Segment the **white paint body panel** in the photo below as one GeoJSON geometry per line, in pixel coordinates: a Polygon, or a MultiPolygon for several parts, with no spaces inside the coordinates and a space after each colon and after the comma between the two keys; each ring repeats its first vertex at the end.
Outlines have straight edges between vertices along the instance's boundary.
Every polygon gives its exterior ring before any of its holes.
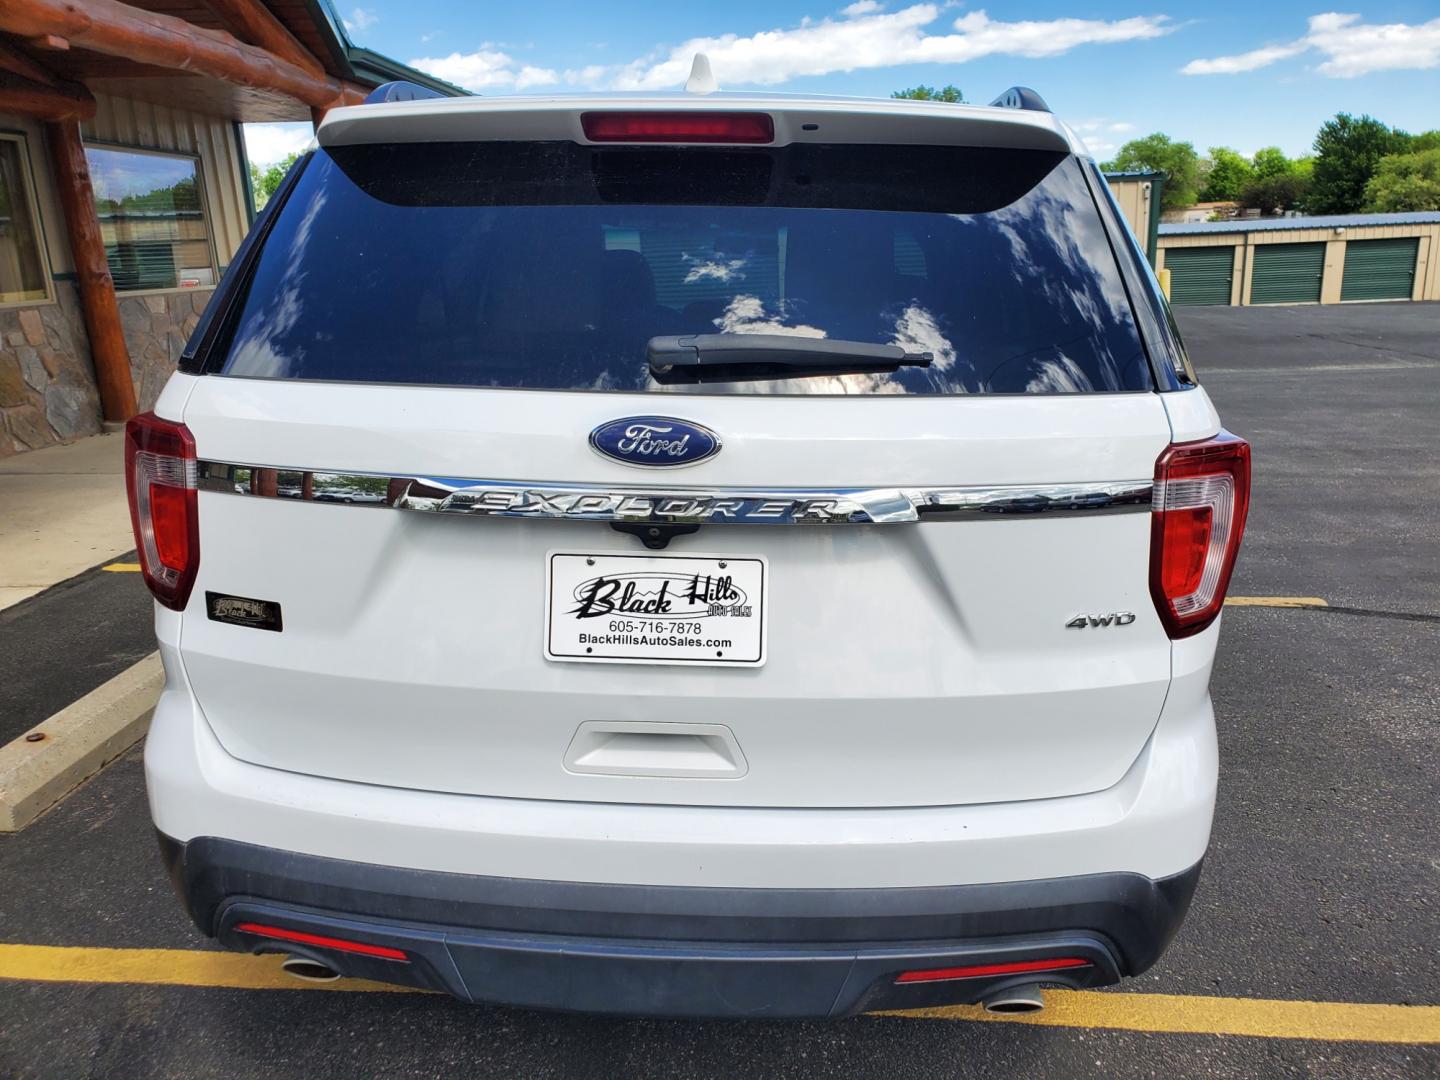
{"type": "Polygon", "coordinates": [[[1191,442],[1213,437],[1221,428],[1220,418],[1203,387],[1196,387],[1185,392],[1162,395],[1172,429],[1173,442],[1191,442]]]}
{"type": "MultiPolygon", "coordinates": [[[[639,542],[600,523],[452,517],[201,491],[201,566],[183,636],[186,667],[204,717],[226,752],[253,765],[394,788],[527,799],[770,807],[938,806],[1064,797],[1113,787],[1137,759],[1158,719],[1170,679],[1170,645],[1148,595],[1149,514],[1044,514],[903,525],[779,526],[710,525],[674,540],[666,551],[768,559],[768,641],[764,668],[734,670],[551,662],[544,657],[545,555],[550,549],[643,554],[639,542]],[[562,761],[582,721],[679,722],[727,727],[750,765],[744,777],[576,775],[562,761]],[[286,627],[280,635],[212,621],[202,615],[206,590],[280,602],[286,627]],[[1076,614],[1133,611],[1133,624],[1084,630],[1066,628],[1076,614]]],[[[666,408],[722,434],[724,452],[665,480],[700,487],[1053,483],[1148,479],[1171,431],[1160,394],[865,399],[667,396],[666,408]]],[[[585,443],[594,425],[655,408],[655,396],[337,385],[208,377],[196,380],[183,412],[202,458],[286,467],[625,485],[650,472],[599,457],[585,443]]]]}
{"type": "Polygon", "coordinates": [[[1207,690],[1218,625],[1180,644],[1175,680],[1162,717],[1144,751],[1120,781],[1105,791],[1075,797],[957,807],[806,809],[654,806],[446,795],[327,780],[247,764],[224,752],[196,705],[178,646],[180,618],[161,608],[156,623],[168,680],[146,742],[146,774],[152,814],[160,832],[180,840],[214,835],[275,848],[381,865],[547,880],[763,888],[879,888],[1000,882],[1126,870],[1159,879],[1190,868],[1205,854],[1213,814],[1218,763],[1214,719],[1207,690]]]}

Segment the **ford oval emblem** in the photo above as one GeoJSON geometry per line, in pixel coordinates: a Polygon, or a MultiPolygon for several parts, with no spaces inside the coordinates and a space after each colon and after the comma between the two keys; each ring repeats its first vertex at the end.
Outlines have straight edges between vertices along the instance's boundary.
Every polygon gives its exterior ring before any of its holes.
{"type": "Polygon", "coordinates": [[[682,419],[658,416],[631,416],[610,421],[595,428],[588,437],[592,447],[605,456],[630,465],[654,467],[673,467],[696,464],[717,454],[722,446],[716,433],[705,427],[682,419]]]}

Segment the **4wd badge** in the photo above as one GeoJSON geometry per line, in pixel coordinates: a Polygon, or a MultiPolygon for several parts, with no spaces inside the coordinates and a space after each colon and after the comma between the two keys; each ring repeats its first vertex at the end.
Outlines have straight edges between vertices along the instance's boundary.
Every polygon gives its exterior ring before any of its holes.
{"type": "Polygon", "coordinates": [[[1099,614],[1078,615],[1067,622],[1065,627],[1074,629],[1095,628],[1115,626],[1127,626],[1135,621],[1136,615],[1132,612],[1125,611],[1099,614]]]}

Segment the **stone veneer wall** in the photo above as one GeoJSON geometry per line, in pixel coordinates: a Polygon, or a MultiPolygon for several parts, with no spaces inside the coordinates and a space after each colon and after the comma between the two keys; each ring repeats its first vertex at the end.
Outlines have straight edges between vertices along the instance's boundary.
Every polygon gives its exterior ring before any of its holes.
{"type": "Polygon", "coordinates": [[[119,303],[122,328],[130,357],[132,374],[139,410],[144,411],[151,409],[169,377],[174,371],[184,346],[194,329],[201,313],[213,294],[213,288],[121,297],[119,303]]]}
{"type": "MultiPolygon", "coordinates": [[[[101,409],[75,283],[56,281],[57,303],[0,309],[0,457],[100,432],[101,409]]],[[[214,289],[119,297],[118,303],[140,410],[152,408],[214,289]]]]}
{"type": "Polygon", "coordinates": [[[68,281],[56,281],[57,302],[27,307],[0,308],[0,457],[100,432],[101,412],[76,285],[68,281]]]}

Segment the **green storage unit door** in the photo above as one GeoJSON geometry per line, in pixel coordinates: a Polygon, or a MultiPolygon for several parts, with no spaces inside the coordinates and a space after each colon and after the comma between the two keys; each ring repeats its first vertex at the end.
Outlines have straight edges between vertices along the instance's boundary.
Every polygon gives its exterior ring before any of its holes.
{"type": "Polygon", "coordinates": [[[1230,305],[1234,255],[1234,246],[1218,247],[1198,247],[1166,248],[1164,265],[1171,273],[1171,303],[1175,305],[1230,305]]]}
{"type": "Polygon", "coordinates": [[[1252,304],[1320,302],[1326,243],[1260,244],[1255,247],[1250,300],[1252,304]]]}
{"type": "Polygon", "coordinates": [[[1341,295],[1341,301],[1395,299],[1411,299],[1418,254],[1418,238],[1401,238],[1349,242],[1346,246],[1341,295]]]}

